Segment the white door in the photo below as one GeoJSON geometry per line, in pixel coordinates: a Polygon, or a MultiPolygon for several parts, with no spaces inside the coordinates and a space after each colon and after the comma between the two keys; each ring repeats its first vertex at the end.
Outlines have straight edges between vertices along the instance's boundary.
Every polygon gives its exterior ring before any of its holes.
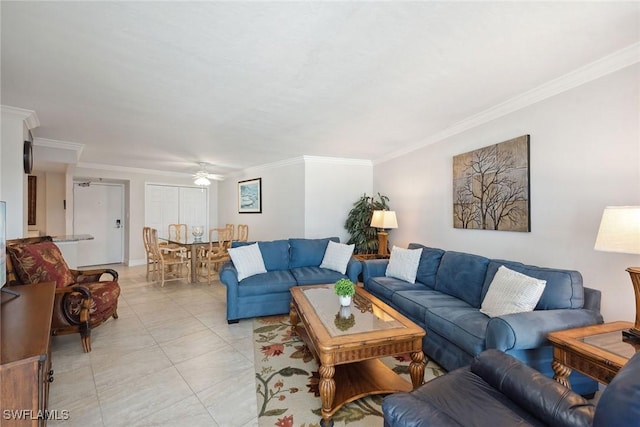
{"type": "Polygon", "coordinates": [[[160,236],[167,236],[169,224],[182,223],[187,224],[188,233],[191,233],[194,226],[201,226],[207,229],[208,225],[208,192],[196,187],[188,187],[157,184],[146,184],[145,193],[145,225],[157,229],[160,236]]]}
{"type": "Polygon", "coordinates": [[[124,219],[124,205],[123,200],[124,188],[122,184],[94,183],[88,185],[80,183],[74,183],[74,217],[73,223],[74,234],[88,234],[93,236],[94,240],[82,240],[78,242],[78,253],[77,260],[78,266],[87,266],[118,263],[123,263],[124,219]]]}

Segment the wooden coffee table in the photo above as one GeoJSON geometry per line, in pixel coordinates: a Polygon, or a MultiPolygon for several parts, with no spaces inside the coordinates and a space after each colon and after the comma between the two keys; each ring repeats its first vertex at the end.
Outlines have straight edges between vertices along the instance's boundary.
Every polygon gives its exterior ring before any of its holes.
{"type": "Polygon", "coordinates": [[[633,323],[620,321],[553,332],[548,335],[548,339],[553,345],[553,360],[552,365],[554,372],[554,379],[570,389],[569,375],[574,369],[604,384],[608,384],[618,372],[636,352],[640,351],[640,342],[629,341],[622,338],[622,331],[633,327],[633,323]]]}
{"type": "Polygon", "coordinates": [[[356,287],[356,294],[350,307],[342,309],[331,285],[296,287],[291,289],[292,297],[290,315],[293,332],[302,338],[318,361],[320,378],[319,389],[322,405],[322,426],[331,426],[333,414],[347,403],[369,395],[393,393],[399,391],[410,391],[424,382],[424,355],[422,351],[422,340],[426,331],[360,287],[356,287]],[[381,362],[380,357],[411,353],[410,373],[412,384],[403,379],[381,362]]]}

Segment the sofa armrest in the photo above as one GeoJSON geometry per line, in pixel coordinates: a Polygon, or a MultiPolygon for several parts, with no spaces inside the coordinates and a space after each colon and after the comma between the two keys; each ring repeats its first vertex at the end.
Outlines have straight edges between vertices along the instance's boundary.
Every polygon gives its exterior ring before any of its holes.
{"type": "Polygon", "coordinates": [[[596,311],[581,309],[559,309],[555,310],[537,310],[530,312],[511,314],[492,318],[487,325],[486,340],[486,349],[494,348],[503,351],[518,349],[531,349],[546,345],[548,333],[555,331],[603,323],[602,315],[596,311]]]}
{"type": "Polygon", "coordinates": [[[601,291],[592,288],[584,287],[584,302],[583,309],[591,310],[593,311],[600,312],[601,308],[601,291]]]}
{"type": "Polygon", "coordinates": [[[362,261],[362,265],[363,281],[366,288],[366,284],[370,278],[384,276],[386,271],[387,266],[389,261],[388,259],[376,259],[370,260],[362,261]]]}
{"type": "Polygon", "coordinates": [[[358,284],[358,278],[362,271],[362,262],[357,259],[353,256],[349,260],[346,271],[346,274],[350,280],[354,283],[358,284]]]}
{"type": "Polygon", "coordinates": [[[497,350],[487,350],[477,355],[471,365],[471,371],[493,387],[548,425],[559,426],[591,426],[596,408],[581,396],[541,373],[519,361],[513,357],[497,350]]]}
{"type": "Polygon", "coordinates": [[[238,273],[232,262],[226,262],[220,269],[219,274],[220,280],[227,288],[226,294],[227,306],[227,320],[233,320],[238,318],[238,283],[238,273]]]}

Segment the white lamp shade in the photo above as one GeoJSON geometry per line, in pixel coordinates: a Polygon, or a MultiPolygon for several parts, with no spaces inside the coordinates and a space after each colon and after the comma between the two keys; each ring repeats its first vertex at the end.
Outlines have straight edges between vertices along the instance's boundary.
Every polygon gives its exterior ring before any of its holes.
{"type": "Polygon", "coordinates": [[[387,229],[398,228],[398,226],[395,211],[377,210],[373,212],[371,223],[370,226],[376,228],[387,229]]]}
{"type": "Polygon", "coordinates": [[[635,254],[640,254],[640,206],[610,206],[605,208],[598,233],[594,249],[601,251],[635,254]]]}

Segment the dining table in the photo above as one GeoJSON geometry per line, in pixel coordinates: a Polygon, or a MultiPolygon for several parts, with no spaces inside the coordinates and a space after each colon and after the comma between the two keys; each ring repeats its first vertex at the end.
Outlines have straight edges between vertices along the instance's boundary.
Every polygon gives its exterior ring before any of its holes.
{"type": "Polygon", "coordinates": [[[190,283],[198,283],[197,277],[198,249],[204,247],[208,248],[210,243],[208,238],[204,236],[200,238],[196,238],[192,236],[187,236],[186,240],[184,239],[179,240],[173,239],[167,236],[158,236],[158,239],[168,243],[178,245],[187,248],[190,254],[190,283]]]}

